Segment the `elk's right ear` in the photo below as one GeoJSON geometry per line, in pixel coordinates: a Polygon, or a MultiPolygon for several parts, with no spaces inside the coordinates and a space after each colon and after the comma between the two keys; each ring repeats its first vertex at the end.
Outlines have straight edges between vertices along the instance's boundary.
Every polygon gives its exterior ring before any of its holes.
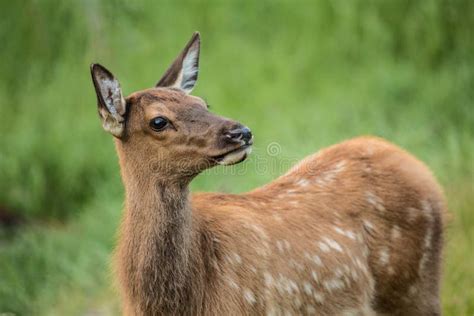
{"type": "Polygon", "coordinates": [[[168,87],[181,89],[188,94],[192,91],[196,83],[198,75],[199,67],[200,39],[199,32],[195,32],[185,47],[168,69],[156,85],[156,87],[168,87]]]}
{"type": "Polygon", "coordinates": [[[98,110],[102,123],[103,127],[106,131],[119,138],[122,136],[125,128],[125,120],[126,104],[118,80],[104,67],[98,64],[91,64],[91,74],[97,97],[98,103],[98,110]]]}

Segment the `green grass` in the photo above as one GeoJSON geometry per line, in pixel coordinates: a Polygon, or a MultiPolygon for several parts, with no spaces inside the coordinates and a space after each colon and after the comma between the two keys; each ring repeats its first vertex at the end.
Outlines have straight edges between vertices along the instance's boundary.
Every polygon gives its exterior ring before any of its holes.
{"type": "Polygon", "coordinates": [[[115,73],[126,93],[152,86],[195,30],[202,31],[202,49],[200,78],[194,94],[207,98],[212,111],[235,119],[250,126],[255,136],[255,152],[245,164],[207,171],[193,182],[192,190],[242,192],[266,183],[285,171],[291,164],[322,147],[362,134],[379,135],[411,151],[431,167],[445,188],[452,216],[447,232],[442,298],[445,315],[472,315],[474,311],[474,272],[473,263],[474,219],[474,130],[473,4],[469,1],[366,1],[250,2],[188,1],[155,3],[150,1],[68,2],[49,0],[1,2],[0,6],[0,38],[5,45],[0,55],[0,206],[26,218],[28,224],[15,231],[0,229],[0,312],[11,312],[21,315],[81,315],[88,312],[117,313],[117,297],[113,289],[109,263],[123,199],[117,162],[111,138],[101,130],[88,68],[90,62],[101,62],[115,73]],[[267,145],[277,142],[281,151],[276,157],[268,154],[267,145]]]}

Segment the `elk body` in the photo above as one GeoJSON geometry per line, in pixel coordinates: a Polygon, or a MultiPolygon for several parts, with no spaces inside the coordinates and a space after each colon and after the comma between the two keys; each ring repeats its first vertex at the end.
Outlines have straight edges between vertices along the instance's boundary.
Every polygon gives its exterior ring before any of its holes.
{"type": "Polygon", "coordinates": [[[123,97],[119,84],[112,74],[100,65],[92,65],[91,71],[98,98],[99,112],[104,128],[114,135],[126,195],[125,208],[116,255],[116,273],[126,315],[440,315],[439,290],[444,204],[443,194],[432,174],[422,163],[403,150],[381,139],[370,137],[356,138],[325,149],[301,162],[286,174],[261,188],[240,195],[212,193],[190,195],[188,185],[198,173],[217,164],[235,164],[245,159],[252,143],[251,131],[237,122],[211,114],[203,100],[189,94],[197,79],[199,54],[199,36],[197,32],[155,87],[123,97]]]}

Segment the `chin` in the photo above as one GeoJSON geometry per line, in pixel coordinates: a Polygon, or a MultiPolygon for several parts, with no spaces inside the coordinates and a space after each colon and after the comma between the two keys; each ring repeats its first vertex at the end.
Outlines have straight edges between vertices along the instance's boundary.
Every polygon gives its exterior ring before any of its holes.
{"type": "Polygon", "coordinates": [[[242,148],[238,150],[229,153],[220,159],[217,163],[220,165],[224,165],[228,166],[229,165],[233,165],[241,162],[245,160],[251,152],[253,148],[249,147],[242,148]]]}

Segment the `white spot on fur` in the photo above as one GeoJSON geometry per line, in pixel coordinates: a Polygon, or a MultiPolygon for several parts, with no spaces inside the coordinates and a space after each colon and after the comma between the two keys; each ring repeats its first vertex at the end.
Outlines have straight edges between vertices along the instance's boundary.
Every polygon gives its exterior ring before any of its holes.
{"type": "Polygon", "coordinates": [[[368,273],[368,269],[367,268],[357,256],[354,260],[355,263],[357,267],[365,273],[367,274],[368,273]]]}
{"type": "Polygon", "coordinates": [[[251,224],[251,226],[250,226],[260,237],[264,239],[268,239],[268,236],[265,230],[260,226],[256,224],[251,224]]]}
{"type": "Polygon", "coordinates": [[[324,186],[328,184],[333,181],[338,174],[344,170],[346,162],[345,160],[341,160],[334,165],[332,169],[322,172],[318,178],[316,179],[316,183],[321,186],[324,186]]]}
{"type": "Polygon", "coordinates": [[[318,245],[321,250],[321,251],[326,252],[326,253],[330,251],[330,249],[328,245],[323,242],[319,241],[321,242],[318,242],[318,245]]]}
{"type": "Polygon", "coordinates": [[[241,264],[242,263],[242,259],[241,259],[240,255],[236,254],[238,253],[233,253],[234,262],[237,264],[241,264]]]}
{"type": "Polygon", "coordinates": [[[360,269],[362,269],[363,265],[362,261],[357,257],[353,258],[353,260],[360,269]]]}
{"type": "Polygon", "coordinates": [[[395,225],[394,225],[391,230],[391,239],[393,240],[398,239],[401,235],[399,226],[395,225]]]}
{"type": "Polygon", "coordinates": [[[226,278],[226,282],[231,288],[238,289],[239,289],[239,286],[238,285],[232,278],[228,277],[226,278]]]}
{"type": "Polygon", "coordinates": [[[273,279],[275,280],[275,285],[279,293],[283,295],[284,293],[285,287],[284,285],[285,281],[285,277],[280,273],[279,273],[277,278],[273,279]]]}
{"type": "Polygon", "coordinates": [[[270,287],[272,287],[274,282],[273,278],[271,274],[267,272],[264,272],[264,280],[265,286],[269,288],[270,287]]]}
{"type": "Polygon", "coordinates": [[[344,270],[348,275],[350,271],[350,267],[346,264],[343,264],[342,266],[344,270]]]}
{"type": "Polygon", "coordinates": [[[296,183],[296,185],[298,185],[302,187],[305,187],[309,185],[310,183],[310,181],[306,179],[302,178],[303,179],[299,179],[296,183]]]}
{"type": "Polygon", "coordinates": [[[427,231],[427,232],[424,239],[424,246],[425,250],[426,250],[430,249],[432,241],[432,238],[433,232],[431,228],[430,227],[427,231]]]}
{"type": "Polygon", "coordinates": [[[354,240],[356,239],[356,237],[354,233],[352,231],[348,230],[346,232],[346,236],[351,239],[354,240]]]}
{"type": "Polygon", "coordinates": [[[366,192],[366,199],[369,204],[374,205],[376,204],[376,199],[375,195],[371,192],[366,192]]]}
{"type": "Polygon", "coordinates": [[[324,294],[322,292],[318,291],[314,291],[313,296],[316,302],[320,304],[322,304],[324,301],[324,294]]]}
{"type": "Polygon", "coordinates": [[[335,225],[334,229],[336,232],[342,235],[345,235],[345,232],[340,228],[336,226],[335,225]]]}
{"type": "Polygon", "coordinates": [[[431,243],[433,232],[431,228],[432,227],[429,227],[425,236],[423,247],[424,245],[423,253],[422,257],[419,263],[419,273],[422,273],[428,259],[429,250],[431,246],[431,243]]]}
{"type": "Polygon", "coordinates": [[[311,284],[310,283],[305,281],[304,283],[303,281],[303,287],[304,291],[307,295],[311,295],[312,293],[313,288],[311,284]]]}
{"type": "Polygon", "coordinates": [[[358,280],[358,276],[359,277],[357,273],[354,269],[351,269],[350,272],[351,277],[355,280],[358,280]]]}
{"type": "Polygon", "coordinates": [[[321,258],[317,255],[313,255],[312,260],[315,264],[319,266],[323,266],[323,264],[321,258]]]}
{"type": "Polygon", "coordinates": [[[331,279],[323,282],[323,286],[329,291],[338,290],[344,288],[345,285],[344,284],[341,280],[337,279],[331,279]]]}
{"type": "Polygon", "coordinates": [[[288,281],[290,288],[291,286],[292,292],[293,294],[293,290],[295,293],[300,291],[299,290],[299,289],[297,285],[294,281],[289,279],[288,281]]]}
{"type": "Polygon", "coordinates": [[[343,276],[343,272],[340,268],[336,268],[336,271],[335,269],[334,273],[336,277],[341,277],[343,276]]]}
{"type": "Polygon", "coordinates": [[[277,248],[280,253],[283,253],[284,251],[283,242],[279,240],[277,240],[276,243],[277,248]]]}
{"type": "Polygon", "coordinates": [[[384,265],[388,264],[390,257],[390,255],[388,250],[385,246],[385,248],[381,249],[379,253],[379,260],[380,264],[384,265]]]}
{"type": "Polygon", "coordinates": [[[319,283],[319,279],[317,274],[316,271],[312,270],[311,273],[311,275],[312,277],[315,282],[319,283]]]}
{"type": "Polygon", "coordinates": [[[336,226],[335,225],[334,230],[339,234],[345,236],[353,240],[357,239],[356,238],[355,234],[352,231],[348,230],[344,230],[336,226]]]}
{"type": "Polygon", "coordinates": [[[368,230],[374,230],[374,228],[373,224],[369,221],[364,219],[363,222],[364,228],[368,230]]]}
{"type": "Polygon", "coordinates": [[[279,276],[277,280],[276,279],[277,289],[281,295],[285,295],[285,293],[291,295],[295,293],[299,292],[299,290],[297,284],[292,280],[285,277],[281,274],[279,274],[279,276]]]}
{"type": "Polygon", "coordinates": [[[422,257],[419,263],[419,273],[421,274],[428,260],[428,257],[430,253],[429,251],[432,245],[433,230],[432,225],[434,220],[432,214],[432,208],[430,204],[426,201],[422,201],[422,209],[425,217],[427,221],[427,228],[424,239],[423,246],[423,250],[422,248],[423,253],[422,257]]]}
{"type": "Polygon", "coordinates": [[[326,237],[323,238],[327,245],[329,245],[329,246],[337,251],[342,253],[343,251],[341,246],[334,240],[330,239],[326,237]]]}
{"type": "Polygon", "coordinates": [[[366,193],[366,199],[368,203],[372,205],[379,211],[384,211],[385,209],[385,207],[383,205],[383,201],[377,196],[372,192],[368,191],[366,193]]]}
{"type": "Polygon", "coordinates": [[[263,241],[261,245],[257,245],[255,248],[257,254],[263,257],[266,257],[270,255],[271,253],[270,247],[266,241],[263,241]]]}
{"type": "Polygon", "coordinates": [[[251,290],[246,288],[246,289],[243,290],[243,294],[245,299],[248,303],[252,305],[256,303],[256,299],[254,294],[251,290]]]}

